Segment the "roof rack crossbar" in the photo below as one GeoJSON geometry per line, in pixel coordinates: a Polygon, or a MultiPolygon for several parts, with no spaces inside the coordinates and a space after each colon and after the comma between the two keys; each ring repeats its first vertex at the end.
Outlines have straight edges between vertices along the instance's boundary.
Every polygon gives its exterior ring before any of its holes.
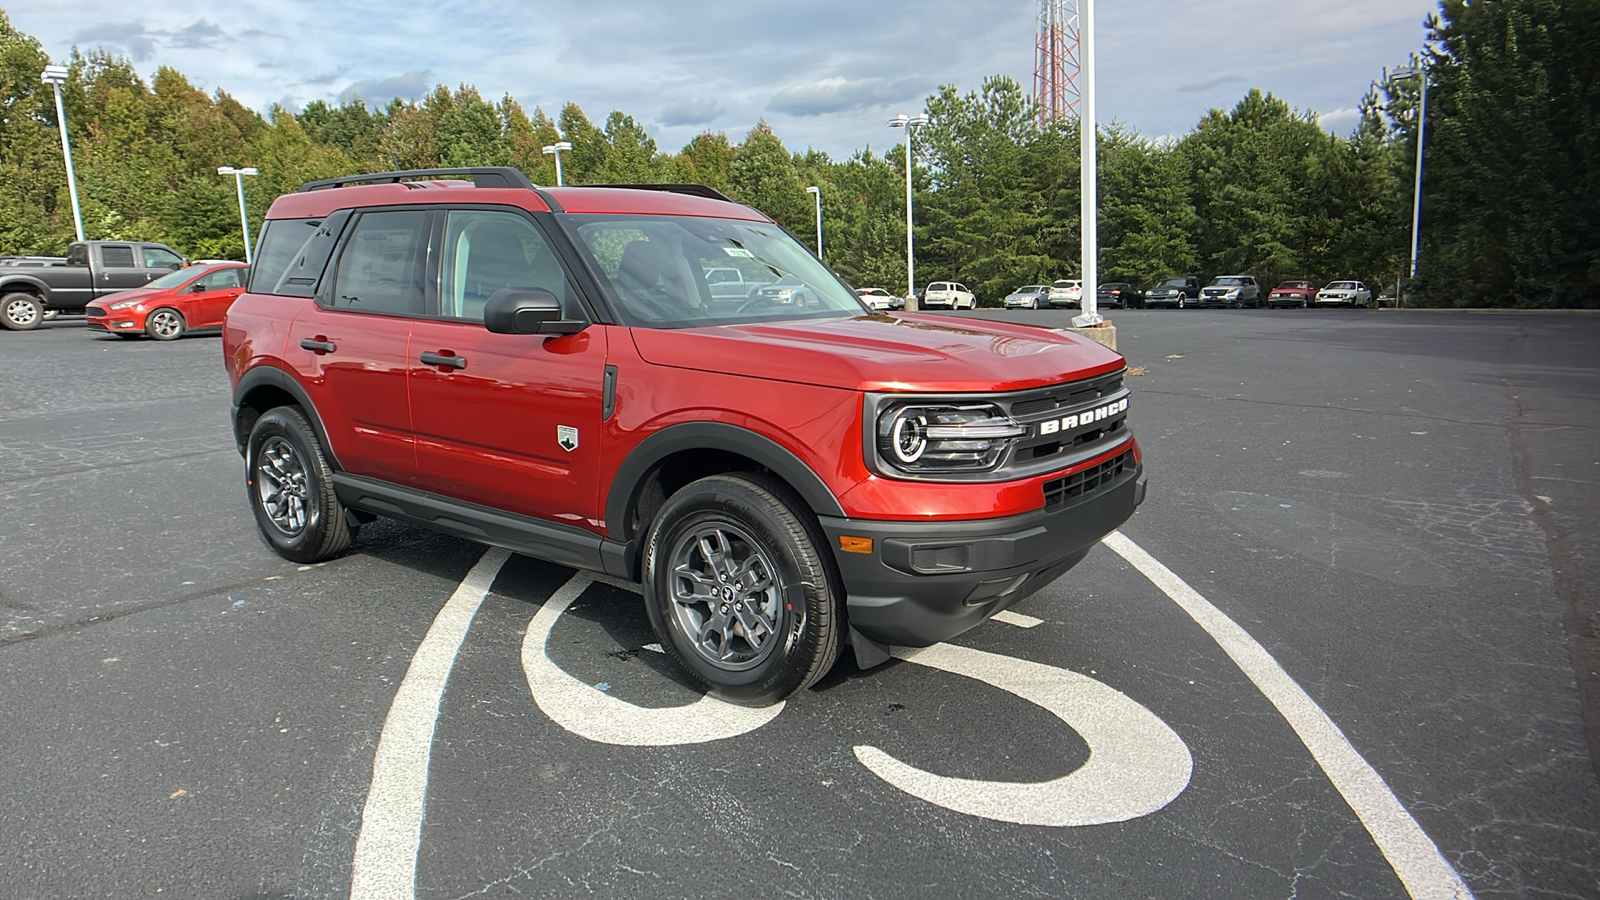
{"type": "Polygon", "coordinates": [[[614,188],[659,191],[678,193],[729,202],[736,202],[727,196],[713,188],[705,185],[695,184],[637,183],[639,184],[586,184],[581,187],[614,188]]]}
{"type": "Polygon", "coordinates": [[[443,176],[471,176],[475,187],[492,188],[516,188],[535,190],[535,186],[521,170],[510,167],[468,167],[409,170],[339,177],[309,182],[301,185],[297,192],[306,192],[362,184],[398,183],[402,181],[443,176]]]}

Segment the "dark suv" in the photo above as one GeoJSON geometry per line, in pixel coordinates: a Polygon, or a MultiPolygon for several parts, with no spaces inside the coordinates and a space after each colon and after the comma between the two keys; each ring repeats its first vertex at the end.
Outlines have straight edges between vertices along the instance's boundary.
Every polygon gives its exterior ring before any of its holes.
{"type": "Polygon", "coordinates": [[[537,188],[514,168],[388,173],[311,183],[272,204],[247,290],[228,311],[223,352],[234,387],[233,430],[246,462],[247,493],[262,535],[281,556],[308,563],[344,552],[361,524],[383,515],[537,557],[642,582],[648,615],[663,647],[718,696],[742,703],[772,703],[820,678],[846,643],[864,667],[887,660],[889,644],[922,646],[954,637],[1050,583],[1131,515],[1146,493],[1139,448],[1129,431],[1123,358],[1096,343],[1056,330],[935,316],[873,314],[841,280],[767,217],[698,185],[537,188]],[[784,298],[757,294],[742,303],[717,302],[704,274],[731,260],[801,286],[784,298]]]}

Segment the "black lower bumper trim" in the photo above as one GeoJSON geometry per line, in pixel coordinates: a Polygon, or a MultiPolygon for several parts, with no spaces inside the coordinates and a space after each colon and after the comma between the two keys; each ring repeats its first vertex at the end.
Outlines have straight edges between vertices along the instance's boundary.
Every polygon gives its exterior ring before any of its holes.
{"type": "Polygon", "coordinates": [[[1098,541],[1126,521],[1145,497],[1147,481],[1140,465],[1119,480],[1073,502],[1001,519],[949,522],[893,522],[826,517],[819,520],[835,552],[846,591],[850,626],[874,641],[901,646],[925,646],[954,637],[1039,590],[1081,561],[1098,541]],[[874,549],[869,554],[839,551],[839,537],[872,537],[874,549]]]}

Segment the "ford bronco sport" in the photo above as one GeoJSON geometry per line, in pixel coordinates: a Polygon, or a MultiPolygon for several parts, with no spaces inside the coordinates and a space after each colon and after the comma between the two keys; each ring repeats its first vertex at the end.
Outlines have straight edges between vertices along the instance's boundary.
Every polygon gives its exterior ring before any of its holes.
{"type": "Polygon", "coordinates": [[[391,172],[310,183],[271,205],[248,288],[227,313],[223,353],[234,388],[233,425],[255,518],[268,544],[285,558],[310,563],[345,551],[360,525],[382,515],[560,563],[641,582],[648,616],[665,649],[718,697],[747,704],[772,703],[816,681],[848,643],[863,668],[888,659],[888,644],[923,646],[958,635],[1055,580],[1130,515],[1146,493],[1140,451],[1130,432],[1121,356],[1063,331],[929,315],[874,315],[839,279],[769,218],[699,185],[537,188],[517,169],[391,172]],[[726,259],[804,284],[803,298],[715,302],[704,272],[726,259]]]}

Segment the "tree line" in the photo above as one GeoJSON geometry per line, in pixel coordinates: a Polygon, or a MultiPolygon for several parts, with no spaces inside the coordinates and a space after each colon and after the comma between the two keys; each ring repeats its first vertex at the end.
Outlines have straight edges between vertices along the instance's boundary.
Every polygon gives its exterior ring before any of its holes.
{"type": "MultiPolygon", "coordinates": [[[[263,116],[220,89],[209,95],[169,66],[145,81],[128,60],[100,51],[74,51],[63,90],[86,231],[91,238],[163,241],[196,258],[244,258],[233,185],[217,166],[256,166],[262,173],[245,183],[253,235],[272,199],[310,180],[362,172],[459,166],[514,165],[539,184],[555,184],[554,161],[541,148],[564,139],[563,174],[567,184],[677,182],[704,183],[767,213],[809,245],[815,233],[810,185],[821,190],[827,262],[852,284],[901,289],[905,278],[904,144],[839,160],[813,150],[793,153],[763,122],[736,143],[724,133],[703,133],[675,153],[662,151],[639,120],[617,110],[597,125],[575,104],[529,113],[514,97],[484,98],[474,86],[438,87],[420,101],[310,103],[297,112],[275,105],[263,116]]],[[[1600,122],[1600,0],[1444,0],[1429,22],[1427,126],[1419,278],[1406,284],[1407,301],[1438,306],[1600,307],[1600,122]]],[[[1230,110],[1211,110],[1183,137],[1156,141],[1118,123],[1099,128],[1101,280],[1149,284],[1173,274],[1252,273],[1270,287],[1282,279],[1354,279],[1390,286],[1408,270],[1420,79],[1384,71],[1360,103],[1360,121],[1347,136],[1326,133],[1315,115],[1253,89],[1230,110]]],[[[1075,121],[1040,126],[1027,91],[1009,77],[993,76],[969,93],[947,85],[926,100],[930,123],[915,133],[913,169],[917,281],[959,280],[990,304],[1017,286],[1079,275],[1079,130],[1075,121]]],[[[38,79],[49,60],[37,40],[15,29],[0,9],[0,254],[61,254],[74,235],[52,91],[38,79]]]]}

